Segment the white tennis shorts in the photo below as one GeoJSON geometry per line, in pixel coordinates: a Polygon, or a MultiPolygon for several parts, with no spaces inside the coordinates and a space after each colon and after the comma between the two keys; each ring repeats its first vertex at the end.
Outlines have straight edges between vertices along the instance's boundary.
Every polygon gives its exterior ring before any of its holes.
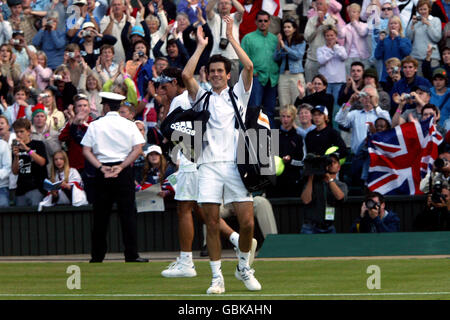
{"type": "Polygon", "coordinates": [[[197,201],[198,197],[198,171],[193,171],[189,172],[179,171],[177,175],[177,182],[176,187],[175,200],[182,201],[197,201]]]}
{"type": "Polygon", "coordinates": [[[219,204],[223,203],[226,204],[234,202],[240,202],[253,201],[253,197],[246,189],[242,181],[236,165],[234,162],[214,162],[210,163],[201,164],[198,170],[198,203],[215,203],[219,204]]]}

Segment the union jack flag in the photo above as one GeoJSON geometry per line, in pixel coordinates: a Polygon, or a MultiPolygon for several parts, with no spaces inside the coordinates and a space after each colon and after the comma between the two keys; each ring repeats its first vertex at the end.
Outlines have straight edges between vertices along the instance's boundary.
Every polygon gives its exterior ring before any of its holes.
{"type": "Polygon", "coordinates": [[[432,118],[419,122],[409,122],[384,132],[379,132],[368,138],[368,147],[370,158],[370,164],[368,178],[368,184],[369,190],[378,192],[384,195],[407,195],[422,194],[419,187],[420,181],[432,168],[434,161],[438,155],[438,146],[443,141],[443,137],[437,130],[435,125],[433,125],[432,118]]]}

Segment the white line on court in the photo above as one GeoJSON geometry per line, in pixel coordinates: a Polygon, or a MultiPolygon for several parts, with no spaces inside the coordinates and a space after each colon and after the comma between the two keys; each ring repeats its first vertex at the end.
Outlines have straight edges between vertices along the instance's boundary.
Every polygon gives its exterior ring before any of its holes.
{"type": "Polygon", "coordinates": [[[317,294],[313,293],[309,294],[305,293],[291,294],[224,294],[219,296],[215,295],[201,294],[0,294],[0,297],[74,297],[72,298],[81,297],[103,297],[107,298],[120,297],[325,297],[348,296],[396,296],[427,295],[450,295],[450,292],[398,292],[394,293],[329,293],[317,294]]]}

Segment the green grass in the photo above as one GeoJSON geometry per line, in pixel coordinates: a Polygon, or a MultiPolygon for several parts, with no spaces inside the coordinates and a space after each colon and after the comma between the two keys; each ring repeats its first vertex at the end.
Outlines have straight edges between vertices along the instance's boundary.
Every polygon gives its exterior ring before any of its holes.
{"type": "Polygon", "coordinates": [[[167,266],[167,262],[153,262],[146,264],[127,264],[119,262],[109,262],[101,264],[77,263],[0,263],[0,299],[96,299],[156,299],[160,300],[191,299],[262,299],[266,300],[273,299],[281,300],[294,299],[336,299],[340,300],[371,299],[434,299],[450,300],[450,259],[409,259],[371,260],[310,260],[304,261],[256,260],[254,264],[256,278],[261,282],[263,290],[259,292],[251,292],[245,289],[244,284],[234,278],[235,261],[222,261],[222,268],[225,279],[226,294],[212,297],[204,295],[210,283],[211,273],[208,261],[195,261],[198,276],[194,278],[168,279],[160,277],[160,272],[167,266]],[[65,284],[69,276],[66,272],[68,265],[78,265],[81,270],[81,290],[69,290],[65,284]],[[367,280],[371,275],[366,272],[369,265],[378,265],[381,271],[381,289],[367,289],[367,280]]]}

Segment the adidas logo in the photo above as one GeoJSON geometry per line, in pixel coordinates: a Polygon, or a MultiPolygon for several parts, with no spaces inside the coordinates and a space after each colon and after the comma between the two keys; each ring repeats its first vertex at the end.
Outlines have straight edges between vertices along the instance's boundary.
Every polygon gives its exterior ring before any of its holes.
{"type": "Polygon", "coordinates": [[[171,129],[172,129],[179,132],[189,134],[187,135],[195,136],[196,131],[192,128],[192,122],[190,121],[183,121],[181,122],[177,122],[170,125],[171,129]]]}

